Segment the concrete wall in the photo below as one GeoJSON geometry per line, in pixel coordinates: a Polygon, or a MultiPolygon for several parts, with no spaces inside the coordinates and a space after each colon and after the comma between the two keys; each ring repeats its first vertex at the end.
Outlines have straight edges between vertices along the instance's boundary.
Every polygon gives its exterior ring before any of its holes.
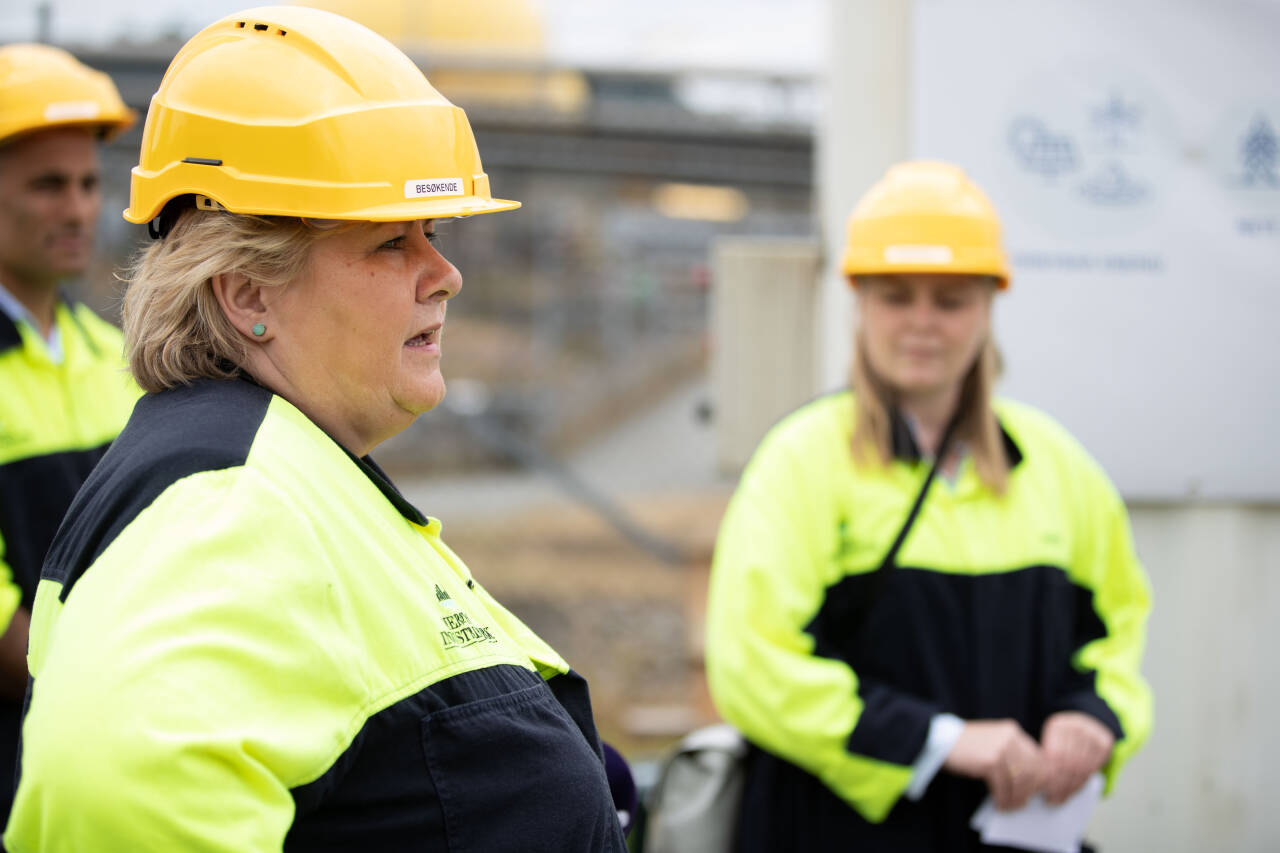
{"type": "Polygon", "coordinates": [[[1280,728],[1275,717],[1280,695],[1280,507],[1239,505],[1141,505],[1130,506],[1137,549],[1153,582],[1154,604],[1144,669],[1155,693],[1155,725],[1151,741],[1123,772],[1113,797],[1100,807],[1090,835],[1106,851],[1273,851],[1280,848],[1280,811],[1273,803],[1280,746],[1280,728]]]}
{"type": "Polygon", "coordinates": [[[851,293],[839,269],[847,217],[860,195],[880,177],[888,166],[907,157],[909,144],[908,51],[910,3],[901,0],[829,0],[827,35],[828,66],[824,86],[825,96],[817,130],[815,194],[819,208],[822,245],[825,249],[824,272],[815,309],[816,384],[825,391],[847,384],[853,314],[851,293]]]}
{"type": "Polygon", "coordinates": [[[770,426],[785,414],[815,396],[814,365],[817,354],[813,346],[813,310],[821,263],[818,248],[813,240],[763,240],[756,236],[718,239],[712,250],[711,362],[710,366],[717,469],[730,474],[741,470],[770,426]]]}

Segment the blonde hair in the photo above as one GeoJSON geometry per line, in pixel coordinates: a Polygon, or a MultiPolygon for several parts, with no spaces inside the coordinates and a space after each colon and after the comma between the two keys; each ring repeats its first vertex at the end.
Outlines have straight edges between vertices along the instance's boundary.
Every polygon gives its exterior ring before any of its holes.
{"type": "MultiPolygon", "coordinates": [[[[998,495],[1006,491],[1009,465],[999,424],[993,408],[994,384],[1000,373],[1000,357],[992,339],[989,335],[963,381],[957,412],[954,438],[964,440],[973,456],[976,470],[980,480],[998,495]]],[[[852,451],[856,461],[889,465],[893,458],[890,412],[895,402],[893,390],[873,372],[859,334],[856,342],[851,381],[856,401],[855,421],[852,440],[852,451]]]]}
{"type": "Polygon", "coordinates": [[[123,308],[123,329],[129,370],[144,391],[157,392],[205,378],[228,378],[238,375],[246,357],[245,340],[226,317],[214,293],[211,279],[218,274],[240,273],[262,286],[281,286],[299,277],[307,269],[314,244],[328,230],[298,218],[248,215],[193,209],[182,212],[168,235],[143,249],[134,259],[123,277],[127,285],[123,308]]]}

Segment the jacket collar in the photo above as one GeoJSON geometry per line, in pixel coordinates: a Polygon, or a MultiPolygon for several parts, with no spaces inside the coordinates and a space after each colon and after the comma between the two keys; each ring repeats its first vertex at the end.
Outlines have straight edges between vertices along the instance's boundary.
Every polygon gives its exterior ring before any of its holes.
{"type": "MultiPolygon", "coordinates": [[[[358,457],[330,435],[329,438],[338,446],[406,519],[420,526],[428,526],[429,520],[403,496],[387,475],[374,461],[370,456],[358,457]]],[[[256,380],[251,374],[241,369],[238,373],[239,380],[263,389],[268,393],[275,394],[256,380]]],[[[317,425],[317,429],[324,430],[317,425]]]]}
{"type": "MultiPolygon", "coordinates": [[[[892,453],[896,459],[913,463],[920,461],[922,454],[916,441],[912,427],[900,409],[894,407],[890,412],[890,432],[892,453]]],[[[1015,467],[1022,461],[1023,457],[1019,447],[998,419],[1003,447],[1011,469],[1015,467]]]]}
{"type": "Polygon", "coordinates": [[[383,470],[378,466],[370,456],[358,457],[343,448],[348,455],[382,493],[406,519],[420,526],[425,526],[429,523],[427,518],[403,496],[383,470]]]}
{"type": "MultiPolygon", "coordinates": [[[[22,337],[16,321],[7,310],[0,309],[0,353],[22,345],[22,337]]],[[[78,302],[70,297],[63,289],[58,292],[58,301],[55,305],[55,327],[57,322],[58,303],[66,308],[75,325],[84,339],[85,344],[96,354],[98,349],[96,344],[76,312],[78,302]]],[[[64,354],[66,344],[64,340],[62,345],[64,354]]]]}
{"type": "Polygon", "coordinates": [[[22,338],[18,328],[13,319],[9,317],[7,313],[0,311],[0,353],[22,345],[22,338]]]}

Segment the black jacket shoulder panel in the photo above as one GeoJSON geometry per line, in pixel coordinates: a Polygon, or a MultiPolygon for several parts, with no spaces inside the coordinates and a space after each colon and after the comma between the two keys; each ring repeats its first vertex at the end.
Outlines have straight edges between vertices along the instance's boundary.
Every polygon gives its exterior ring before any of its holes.
{"type": "Polygon", "coordinates": [[[175,481],[200,472],[230,468],[243,465],[272,398],[271,392],[250,382],[235,380],[201,380],[191,385],[144,396],[138,403],[128,423],[81,488],[71,506],[45,561],[42,577],[61,582],[63,601],[77,578],[135,518],[175,481]]]}
{"type": "Polygon", "coordinates": [[[4,312],[0,311],[0,352],[21,345],[22,341],[21,335],[15,322],[4,312]]]}

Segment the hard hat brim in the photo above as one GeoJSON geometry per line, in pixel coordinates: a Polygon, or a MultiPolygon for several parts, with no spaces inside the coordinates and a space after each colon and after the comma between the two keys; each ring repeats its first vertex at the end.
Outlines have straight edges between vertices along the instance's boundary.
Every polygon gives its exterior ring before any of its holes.
{"type": "Polygon", "coordinates": [[[63,121],[43,121],[16,127],[0,138],[0,145],[4,145],[15,141],[22,137],[47,131],[72,128],[83,129],[96,135],[100,142],[108,142],[126,131],[136,123],[136,111],[128,110],[125,114],[91,119],[70,119],[63,121]]]}
{"type": "Polygon", "coordinates": [[[100,139],[107,140],[126,130],[135,123],[138,114],[124,103],[109,75],[85,65],[65,50],[42,44],[17,43],[0,47],[0,100],[5,105],[0,111],[0,144],[5,144],[20,136],[50,129],[77,127],[97,130],[100,139]]]}
{"type": "MultiPolygon", "coordinates": [[[[204,190],[192,188],[189,194],[206,194],[228,212],[255,215],[352,221],[389,222],[466,217],[513,210],[521,208],[521,202],[513,200],[467,196],[428,200],[418,200],[376,207],[336,212],[330,209],[291,208],[262,206],[249,210],[237,210],[223,204],[220,199],[204,190]]],[[[138,211],[130,208],[123,211],[123,219],[135,224],[145,224],[160,214],[161,206],[154,210],[138,211]]]]}

